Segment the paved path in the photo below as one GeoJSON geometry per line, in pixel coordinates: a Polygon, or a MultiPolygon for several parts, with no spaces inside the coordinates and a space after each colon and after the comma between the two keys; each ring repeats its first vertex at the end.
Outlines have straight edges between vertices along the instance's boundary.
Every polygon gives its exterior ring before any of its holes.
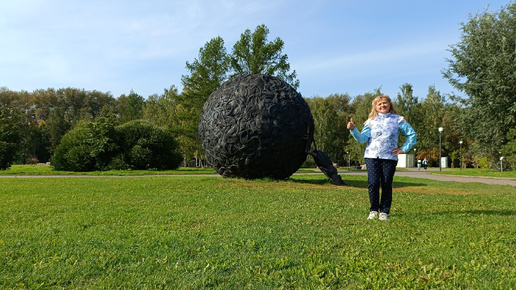
{"type": "MultiPolygon", "coordinates": [[[[476,182],[488,184],[495,184],[516,186],[516,179],[512,178],[484,177],[474,176],[442,175],[444,174],[431,174],[439,169],[428,169],[426,172],[424,169],[418,170],[415,168],[409,168],[406,170],[400,170],[396,171],[395,176],[399,176],[428,179],[442,181],[469,182],[476,182]]],[[[344,177],[346,175],[365,175],[368,173],[365,171],[339,171],[339,174],[344,177]]]]}

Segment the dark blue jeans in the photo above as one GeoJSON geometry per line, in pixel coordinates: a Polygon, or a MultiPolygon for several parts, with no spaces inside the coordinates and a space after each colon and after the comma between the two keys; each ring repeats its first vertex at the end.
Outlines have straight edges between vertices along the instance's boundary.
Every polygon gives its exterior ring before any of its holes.
{"type": "Polygon", "coordinates": [[[380,159],[366,158],[365,160],[367,168],[368,178],[368,185],[370,204],[370,211],[380,211],[388,214],[390,211],[392,200],[392,184],[394,175],[396,170],[397,160],[380,159]],[[380,186],[382,189],[381,200],[380,197],[380,186]]]}

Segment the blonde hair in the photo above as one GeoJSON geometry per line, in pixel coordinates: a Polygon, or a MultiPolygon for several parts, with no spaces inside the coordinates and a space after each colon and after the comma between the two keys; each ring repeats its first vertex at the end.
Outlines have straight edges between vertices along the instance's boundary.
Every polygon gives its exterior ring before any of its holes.
{"type": "Polygon", "coordinates": [[[379,101],[383,99],[384,100],[386,100],[389,104],[389,112],[395,114],[397,114],[397,112],[389,96],[387,95],[378,95],[372,102],[372,108],[370,113],[368,117],[370,118],[367,120],[373,120],[378,116],[378,112],[376,110],[376,106],[379,101]]]}

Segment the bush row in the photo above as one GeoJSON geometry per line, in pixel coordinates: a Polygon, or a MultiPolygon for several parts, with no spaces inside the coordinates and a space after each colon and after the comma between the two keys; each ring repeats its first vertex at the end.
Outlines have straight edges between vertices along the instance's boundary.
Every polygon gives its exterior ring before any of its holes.
{"type": "Polygon", "coordinates": [[[178,151],[178,144],[169,132],[144,120],[136,120],[117,126],[112,125],[108,122],[82,122],[64,135],[51,160],[51,164],[55,170],[76,171],[83,171],[124,170],[128,169],[141,170],[151,169],[164,170],[175,169],[179,167],[182,158],[178,151]]]}

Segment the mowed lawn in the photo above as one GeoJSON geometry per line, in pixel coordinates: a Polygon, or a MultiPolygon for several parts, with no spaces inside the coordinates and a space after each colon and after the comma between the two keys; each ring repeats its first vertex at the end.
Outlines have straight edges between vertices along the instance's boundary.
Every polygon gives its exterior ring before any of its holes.
{"type": "Polygon", "coordinates": [[[214,176],[137,176],[0,178],[0,288],[43,289],[54,288],[203,289],[207,288],[244,289],[294,288],[303,289],[391,289],[395,288],[492,289],[516,288],[516,188],[509,186],[446,182],[400,177],[395,177],[393,206],[388,222],[366,220],[368,213],[367,176],[342,175],[351,187],[330,186],[323,174],[312,175],[295,175],[288,181],[226,179],[214,176]]]}

